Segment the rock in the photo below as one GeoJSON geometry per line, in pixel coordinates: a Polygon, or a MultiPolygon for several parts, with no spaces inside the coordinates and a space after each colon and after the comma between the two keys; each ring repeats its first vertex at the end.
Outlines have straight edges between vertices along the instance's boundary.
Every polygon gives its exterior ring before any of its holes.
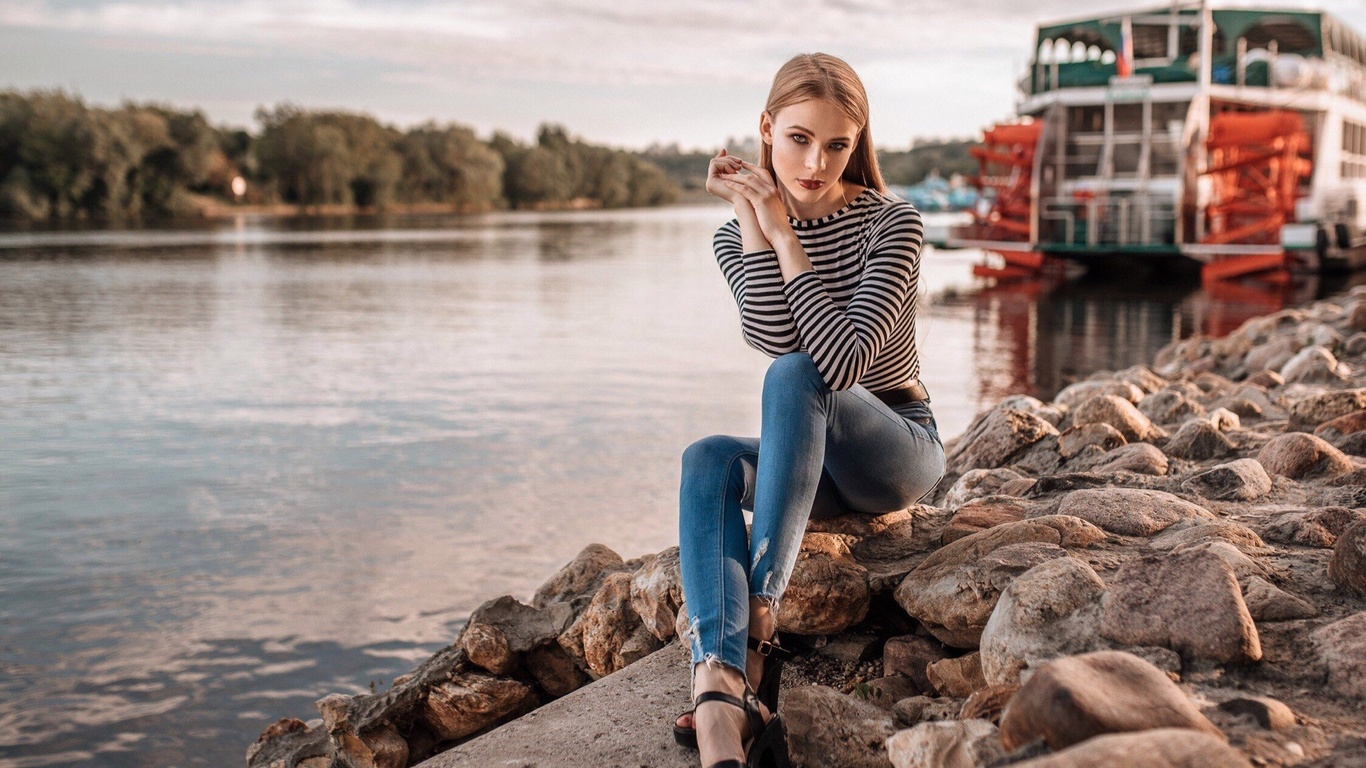
{"type": "Polygon", "coordinates": [[[1354,614],[1316,630],[1312,636],[1321,658],[1327,667],[1329,688],[1342,697],[1359,701],[1366,697],[1366,612],[1354,614]]]}
{"type": "Polygon", "coordinates": [[[1259,576],[1250,576],[1243,588],[1244,601],[1252,618],[1257,622],[1268,622],[1294,620],[1312,618],[1321,614],[1317,608],[1306,601],[1282,590],[1259,576]]]}
{"type": "Polygon", "coordinates": [[[999,409],[1009,409],[1025,411],[1041,418],[1056,427],[1065,416],[1067,408],[1053,405],[1045,404],[1036,398],[1026,395],[1015,395],[1004,398],[995,407],[999,409]]]}
{"type": "Polygon", "coordinates": [[[879,535],[894,527],[912,521],[915,512],[921,505],[916,505],[909,509],[896,511],[880,515],[848,514],[825,518],[810,518],[806,529],[808,533],[826,533],[844,536],[863,537],[879,535]]]}
{"type": "Polygon", "coordinates": [[[1241,428],[1241,420],[1239,415],[1228,409],[1220,407],[1213,410],[1208,414],[1208,420],[1211,425],[1221,432],[1235,431],[1241,428]]]}
{"type": "Polygon", "coordinates": [[[1240,585],[1252,577],[1270,578],[1268,571],[1256,561],[1226,541],[1214,539],[1199,542],[1179,548],[1178,552],[1203,552],[1213,555],[1224,562],[1233,572],[1240,585]]]}
{"type": "Polygon", "coordinates": [[[1359,431],[1338,438],[1334,444],[1342,453],[1358,456],[1366,457],[1366,431],[1359,431]]]}
{"type": "Polygon", "coordinates": [[[944,544],[998,525],[1022,520],[1036,505],[1017,498],[1005,496],[989,496],[976,499],[961,506],[945,527],[941,537],[944,544]]]}
{"type": "Polygon", "coordinates": [[[1183,657],[1205,659],[1221,662],[1251,662],[1259,660],[1262,655],[1257,629],[1245,604],[1235,572],[1221,557],[1204,549],[1194,548],[1161,555],[1146,555],[1126,561],[1115,573],[1102,600],[1101,636],[1122,644],[1166,647],[1181,653],[1183,657]]]}
{"type": "Polygon", "coordinates": [[[1158,550],[1171,550],[1209,540],[1219,540],[1226,541],[1244,551],[1266,551],[1267,545],[1253,530],[1236,522],[1225,520],[1208,520],[1201,518],[1194,518],[1174,524],[1149,541],[1149,547],[1158,550]]]}
{"type": "Polygon", "coordinates": [[[1270,730],[1280,730],[1293,727],[1299,722],[1294,712],[1282,702],[1274,698],[1254,695],[1246,695],[1221,702],[1218,706],[1219,710],[1235,715],[1246,715],[1256,721],[1260,727],[1270,730]]]}
{"type": "Polygon", "coordinates": [[[1234,444],[1209,421],[1191,420],[1182,425],[1166,444],[1165,449],[1167,454],[1180,458],[1199,461],[1225,456],[1233,452],[1235,448],[1234,444]]]}
{"type": "Polygon", "coordinates": [[[948,645],[961,648],[974,648],[1002,589],[1017,575],[1045,560],[1067,555],[1060,546],[1086,546],[1104,539],[1104,534],[1091,525],[1072,517],[1053,515],[997,526],[952,542],[932,554],[903,580],[894,593],[895,599],[909,615],[920,620],[932,634],[948,645]]]}
{"type": "Polygon", "coordinates": [[[1098,396],[1107,395],[1117,396],[1136,405],[1144,397],[1144,390],[1129,381],[1109,379],[1079,381],[1064,388],[1054,397],[1054,402],[1074,410],[1086,401],[1098,396]]]}
{"type": "Polygon", "coordinates": [[[589,678],[564,648],[557,643],[537,648],[527,653],[523,663],[526,670],[549,697],[556,698],[563,696],[590,682],[589,678]]]}
{"type": "Polygon", "coordinates": [[[965,504],[975,499],[999,494],[1003,486],[1009,482],[1022,479],[1023,475],[1010,468],[1003,467],[992,469],[976,469],[965,472],[948,491],[944,501],[944,507],[951,511],[955,511],[965,504]]]}
{"type": "Polygon", "coordinates": [[[1120,651],[1100,651],[1053,660],[1043,665],[1028,679],[1007,705],[1001,721],[1001,738],[1007,749],[1014,749],[1042,737],[1051,749],[1060,750],[1102,734],[1141,731],[1159,728],[1183,728],[1221,737],[1220,732],[1164,673],[1136,656],[1120,651]]]}
{"type": "Polygon", "coordinates": [[[1265,389],[1269,389],[1284,386],[1285,380],[1276,370],[1264,369],[1249,376],[1244,381],[1244,383],[1261,387],[1265,389]]]}
{"type": "Polygon", "coordinates": [[[1366,598],[1366,521],[1358,521],[1345,530],[1337,539],[1332,557],[1327,570],[1329,578],[1338,586],[1362,598],[1366,598]]]}
{"type": "Polygon", "coordinates": [[[867,615],[871,597],[866,569],[849,556],[847,548],[842,552],[820,545],[818,537],[830,534],[807,534],[782,599],[782,607],[777,616],[778,630],[804,635],[837,634],[862,620],[867,615]]]}
{"type": "Polygon", "coordinates": [[[475,672],[467,672],[434,686],[428,691],[422,713],[423,722],[442,740],[463,738],[510,718],[535,706],[537,702],[534,690],[520,681],[493,677],[475,672]]]}
{"type": "Polygon", "coordinates": [[[1200,394],[1196,395],[1197,398],[1204,397],[1215,397],[1232,390],[1235,386],[1234,382],[1225,377],[1212,372],[1201,372],[1191,381],[1198,389],[1200,394]]]}
{"type": "Polygon", "coordinates": [[[1167,381],[1144,366],[1136,365],[1117,372],[1113,375],[1116,379],[1129,382],[1136,385],[1145,393],[1150,393],[1158,391],[1167,385],[1167,381]]]}
{"type": "Polygon", "coordinates": [[[1302,382],[1337,382],[1344,381],[1346,377],[1338,371],[1338,362],[1329,350],[1319,346],[1307,346],[1297,353],[1282,367],[1281,373],[1287,383],[1302,382]]]}
{"type": "Polygon", "coordinates": [[[679,555],[679,549],[675,545],[657,554],[645,557],[642,565],[632,577],[630,591],[632,607],[648,631],[663,642],[674,636],[677,612],[683,601],[679,555]]]}
{"type": "Polygon", "coordinates": [[[1221,406],[1218,410],[1226,410],[1232,412],[1241,419],[1255,419],[1263,416],[1264,412],[1263,406],[1245,397],[1233,397],[1219,401],[1221,406]]]}
{"type": "Polygon", "coordinates": [[[1057,429],[1046,421],[1027,412],[1007,409],[993,409],[979,416],[968,428],[955,448],[948,456],[948,472],[960,473],[977,468],[993,468],[1005,465],[1012,455],[1048,435],[1057,435],[1057,429]]]}
{"type": "Polygon", "coordinates": [[[922,723],[911,728],[897,732],[886,740],[886,748],[891,764],[896,768],[975,768],[998,759],[1004,755],[995,726],[986,720],[964,720],[957,721],[922,723]]]}
{"type": "Polygon", "coordinates": [[[1079,461],[1076,468],[1106,475],[1122,472],[1160,476],[1167,472],[1169,465],[1167,457],[1153,445],[1141,442],[1121,446],[1089,461],[1079,461]]]}
{"type": "Polygon", "coordinates": [[[1347,435],[1366,430],[1366,410],[1358,410],[1344,415],[1323,423],[1316,428],[1313,434],[1330,442],[1347,435]]]}
{"type": "Polygon", "coordinates": [[[1040,439],[1026,447],[1013,456],[1009,461],[1012,466],[1022,471],[1036,475],[1049,474],[1056,471],[1062,463],[1062,457],[1058,449],[1058,435],[1046,435],[1040,439]]]}
{"type": "MultiPolygon", "coordinates": [[[[1344,348],[1345,353],[1352,356],[1366,354],[1366,333],[1358,332],[1349,337],[1345,343],[1344,348]]],[[[1359,310],[1363,307],[1366,307],[1366,303],[1357,305],[1359,310]]]]}
{"type": "Polygon", "coordinates": [[[1272,482],[1264,467],[1255,459],[1245,458],[1216,466],[1192,476],[1182,483],[1182,488],[1187,491],[1209,499],[1220,500],[1251,500],[1271,491],[1272,482]]]}
{"type": "MultiPolygon", "coordinates": [[[[1332,350],[1341,345],[1343,341],[1342,335],[1332,327],[1322,322],[1302,324],[1297,328],[1295,336],[1297,340],[1307,345],[1317,346],[1332,350]]],[[[1338,306],[1338,317],[1342,315],[1342,310],[1338,306]]]]}
{"type": "Polygon", "coordinates": [[[921,692],[930,692],[934,690],[927,673],[927,666],[946,657],[946,652],[940,643],[932,639],[911,635],[888,638],[883,648],[883,670],[885,675],[903,676],[911,680],[921,692]]]}
{"type": "Polygon", "coordinates": [[[901,700],[921,694],[922,690],[916,683],[909,678],[901,675],[887,675],[856,687],[854,691],[854,695],[880,708],[891,712],[895,704],[901,700]]]}
{"type": "Polygon", "coordinates": [[[612,573],[626,570],[627,566],[619,555],[604,545],[594,543],[586,547],[554,576],[537,589],[532,601],[532,607],[543,608],[552,602],[567,602],[573,604],[576,610],[582,610],[597,592],[606,576],[612,573]]]}
{"type": "Polygon", "coordinates": [[[1311,396],[1295,401],[1290,405],[1288,431],[1296,432],[1311,431],[1321,424],[1356,411],[1366,409],[1366,388],[1338,390],[1311,396]]]}
{"type": "Polygon", "coordinates": [[[559,637],[559,643],[572,657],[581,662],[595,678],[606,676],[662,647],[662,643],[644,627],[641,620],[632,607],[630,596],[631,573],[618,572],[608,575],[588,606],[574,623],[559,637]]]}
{"type": "Polygon", "coordinates": [[[855,664],[876,659],[882,652],[883,639],[876,634],[864,633],[846,633],[828,639],[826,643],[816,648],[817,655],[844,663],[855,664]]]}
{"type": "Polygon", "coordinates": [[[843,694],[827,686],[804,686],[785,691],[780,703],[780,711],[787,728],[789,750],[795,765],[811,768],[883,768],[890,765],[883,743],[895,732],[895,725],[891,714],[873,705],[843,694]]]}
{"type": "Polygon", "coordinates": [[[976,691],[986,687],[987,683],[983,675],[980,654],[973,653],[959,657],[943,659],[929,664],[926,671],[930,682],[934,689],[939,695],[957,698],[966,698],[976,691]]]}
{"type": "Polygon", "coordinates": [[[1282,336],[1271,340],[1250,350],[1244,359],[1243,370],[1252,371],[1259,371],[1265,369],[1280,371],[1304,344],[1293,338],[1282,336]]]}
{"type": "MultiPolygon", "coordinates": [[[[1347,321],[1347,329],[1353,331],[1362,331],[1366,330],[1366,301],[1357,301],[1350,312],[1347,321]]],[[[1352,354],[1360,354],[1361,350],[1355,351],[1348,350],[1352,354]]],[[[1347,341],[1349,348],[1351,344],[1351,339],[1347,341]]]]}
{"type": "Polygon", "coordinates": [[[1277,474],[1298,480],[1325,477],[1331,477],[1349,472],[1354,468],[1354,463],[1337,449],[1322,439],[1303,432],[1292,432],[1274,438],[1263,446],[1256,457],[1269,474],[1277,474]]]}
{"type": "Polygon", "coordinates": [[[1112,395],[1105,395],[1093,398],[1080,405],[1073,414],[1072,423],[1077,426],[1092,423],[1105,423],[1115,428],[1130,442],[1151,440],[1165,437],[1166,433],[1155,425],[1129,401],[1112,395]]]}
{"type": "Polygon", "coordinates": [[[1013,696],[1020,688],[1019,684],[990,685],[975,692],[965,700],[958,718],[962,720],[977,719],[984,719],[998,725],[1005,707],[1013,696]]]}
{"type": "Polygon", "coordinates": [[[1124,445],[1128,442],[1119,431],[1107,423],[1090,423],[1069,428],[1059,436],[1059,452],[1065,458],[1070,458],[1080,453],[1083,448],[1094,446],[1105,452],[1124,445]]]}
{"type": "Polygon", "coordinates": [[[915,696],[898,701],[893,707],[892,711],[898,722],[911,726],[923,722],[957,720],[962,707],[961,700],[949,698],[931,698],[927,696],[915,696]]]}
{"type": "Polygon", "coordinates": [[[866,569],[869,590],[873,594],[890,592],[941,543],[940,536],[949,516],[943,509],[928,507],[935,515],[922,517],[894,526],[879,534],[860,539],[850,548],[853,560],[866,569]]]}
{"type": "Polygon", "coordinates": [[[1097,737],[1057,753],[1013,764],[1013,768],[1094,768],[1098,766],[1123,766],[1127,768],[1253,768],[1250,762],[1238,751],[1214,736],[1188,729],[1174,728],[1161,728],[1134,733],[1110,734],[1097,737]]]}
{"type": "Polygon", "coordinates": [[[982,633],[980,647],[984,680],[991,685],[1018,684],[1021,671],[1060,656],[1082,653],[1108,647],[1099,634],[1101,597],[1107,587],[1090,566],[1076,558],[1064,557],[1045,562],[1022,574],[1004,590],[982,633]]]}
{"type": "Polygon", "coordinates": [[[1266,524],[1262,531],[1263,538],[1279,543],[1322,548],[1333,548],[1340,534],[1358,520],[1366,520],[1366,513],[1354,511],[1345,507],[1327,507],[1309,512],[1287,512],[1279,515],[1266,524]]]}
{"type": "Polygon", "coordinates": [[[517,666],[521,655],[534,648],[553,642],[565,629],[573,618],[573,609],[566,603],[550,603],[543,610],[524,605],[509,595],[485,602],[472,615],[460,638],[460,645],[466,652],[471,662],[495,675],[507,675],[517,666]]]}
{"type": "Polygon", "coordinates": [[[1182,393],[1169,388],[1147,396],[1137,405],[1137,409],[1154,424],[1175,424],[1190,418],[1204,417],[1207,411],[1198,401],[1182,393]]]}
{"type": "Polygon", "coordinates": [[[1162,491],[1122,488],[1074,490],[1064,498],[1058,510],[1059,515],[1070,515],[1092,523],[1109,532],[1130,536],[1149,536],[1162,530],[1180,520],[1195,518],[1213,519],[1214,515],[1204,508],[1162,491]]]}

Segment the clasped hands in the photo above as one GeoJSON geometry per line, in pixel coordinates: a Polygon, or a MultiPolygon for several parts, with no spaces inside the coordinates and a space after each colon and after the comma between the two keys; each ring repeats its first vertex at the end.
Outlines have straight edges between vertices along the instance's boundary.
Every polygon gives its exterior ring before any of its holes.
{"type": "Polygon", "coordinates": [[[776,245],[779,241],[794,236],[788,217],[787,207],[776,183],[769,172],[762,167],[732,156],[724,148],[710,161],[706,187],[708,192],[736,206],[737,214],[742,212],[741,206],[748,206],[753,212],[761,231],[770,244],[776,245]]]}

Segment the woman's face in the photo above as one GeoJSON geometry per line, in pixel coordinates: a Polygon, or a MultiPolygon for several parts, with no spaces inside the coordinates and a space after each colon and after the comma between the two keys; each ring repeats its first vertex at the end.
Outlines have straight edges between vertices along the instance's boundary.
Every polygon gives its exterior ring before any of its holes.
{"type": "Polygon", "coordinates": [[[844,192],[841,177],[849,161],[858,136],[859,126],[834,103],[823,99],[810,99],[781,108],[776,115],[762,114],[760,130],[763,141],[770,145],[775,176],[799,206],[806,208],[823,208],[838,201],[843,206],[844,192]]]}

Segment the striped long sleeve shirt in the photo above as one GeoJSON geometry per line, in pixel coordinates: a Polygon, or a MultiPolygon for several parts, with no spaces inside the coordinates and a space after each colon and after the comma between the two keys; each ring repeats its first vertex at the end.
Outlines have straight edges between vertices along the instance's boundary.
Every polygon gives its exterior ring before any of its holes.
{"type": "Polygon", "coordinates": [[[828,387],[844,391],[857,383],[874,392],[901,386],[920,375],[915,335],[916,299],[923,226],[919,212],[908,202],[897,200],[869,188],[840,210],[815,220],[788,219],[815,270],[801,273],[785,284],[773,249],[744,253],[738,220],[734,218],[719,228],[713,240],[715,256],[739,307],[743,337],[750,345],[773,357],[796,351],[809,352],[828,387]]]}

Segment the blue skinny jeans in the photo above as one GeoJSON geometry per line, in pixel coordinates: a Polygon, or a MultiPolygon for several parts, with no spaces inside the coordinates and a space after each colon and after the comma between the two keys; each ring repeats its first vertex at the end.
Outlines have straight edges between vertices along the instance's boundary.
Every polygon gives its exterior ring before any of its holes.
{"type": "Polygon", "coordinates": [[[932,413],[924,401],[890,408],[861,386],[833,392],[824,381],[808,353],[789,353],[772,360],[763,382],[760,438],[714,435],[694,442],[683,452],[680,491],[680,560],[693,663],[710,662],[745,671],[750,598],[761,598],[776,613],[796,561],[808,519],[852,513],[879,514],[908,508],[929,492],[945,472],[945,454],[932,413]],[[753,510],[752,534],[748,536],[742,510],[753,510]]]}

